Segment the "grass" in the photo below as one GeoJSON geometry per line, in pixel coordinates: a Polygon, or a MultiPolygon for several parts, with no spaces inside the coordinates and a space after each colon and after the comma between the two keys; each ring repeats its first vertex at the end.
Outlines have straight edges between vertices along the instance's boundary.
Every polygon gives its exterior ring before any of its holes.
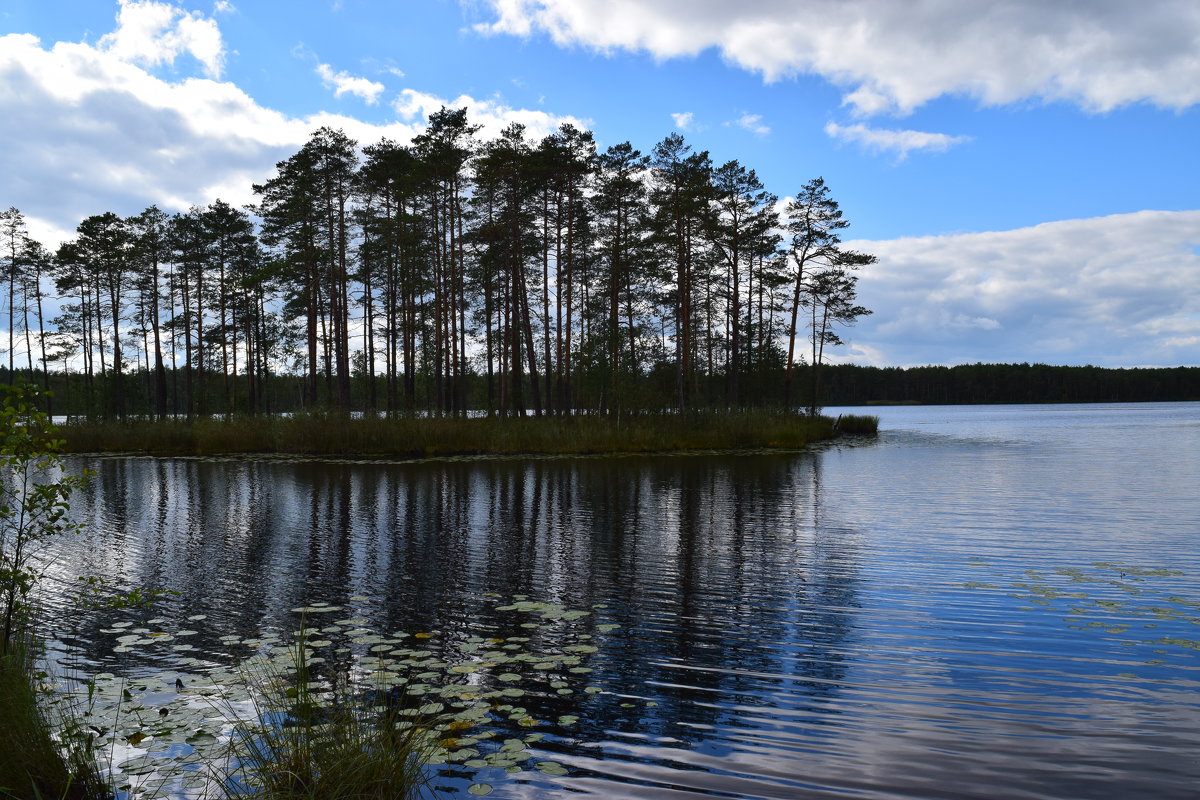
{"type": "Polygon", "coordinates": [[[826,417],[811,419],[793,412],[760,411],[715,411],[680,414],[645,413],[617,418],[602,416],[499,418],[355,418],[320,414],[286,417],[236,417],[228,419],[71,423],[61,428],[67,452],[142,452],[154,455],[194,456],[263,453],[291,455],[423,458],[436,456],[549,454],[566,455],[772,448],[796,448],[839,435],[834,420],[826,417]]]}
{"type": "Polygon", "coordinates": [[[0,658],[0,798],[7,800],[98,800],[111,797],[87,746],[74,747],[61,745],[53,732],[63,729],[62,720],[55,720],[39,701],[34,663],[30,648],[24,643],[18,643],[0,658]]]}
{"type": "Polygon", "coordinates": [[[227,797],[245,800],[409,800],[424,795],[429,780],[423,766],[432,748],[430,736],[422,726],[404,723],[394,708],[379,704],[385,692],[355,691],[346,680],[330,682],[314,681],[307,662],[304,630],[290,648],[291,668],[268,667],[246,679],[260,689],[253,696],[255,722],[240,723],[233,731],[233,772],[220,780],[227,797]]]}
{"type": "Polygon", "coordinates": [[[878,433],[879,416],[867,415],[839,415],[834,424],[836,431],[842,435],[866,435],[873,436],[878,433]]]}

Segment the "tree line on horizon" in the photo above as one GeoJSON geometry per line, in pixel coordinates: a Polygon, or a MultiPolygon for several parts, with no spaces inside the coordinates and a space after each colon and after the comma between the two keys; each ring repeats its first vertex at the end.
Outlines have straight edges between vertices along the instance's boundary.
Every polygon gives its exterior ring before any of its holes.
{"type": "Polygon", "coordinates": [[[251,413],[318,408],[458,414],[479,410],[505,415],[782,404],[816,407],[825,348],[840,343],[837,329],[871,312],[857,304],[855,271],[876,259],[841,245],[847,221],[822,178],[808,181],[786,206],[736,159],[719,165],[673,132],[644,154],[626,142],[599,151],[590,132],[567,125],[536,142],[516,122],[491,141],[481,141],[463,109],[442,108],[407,146],[386,139],[361,148],[341,131],[323,127],[255,189],[256,205],[238,209],[220,200],[171,215],[154,206],[129,217],[107,212],[87,217],[54,253],[29,237],[19,209],[0,214],[7,337],[7,374],[76,385],[72,405],[90,415],[251,413]],[[61,315],[45,319],[48,285],[54,286],[61,315]]]}
{"type": "Polygon", "coordinates": [[[1200,401],[1200,366],[1116,368],[1019,363],[1005,364],[974,363],[951,366],[876,367],[833,363],[824,367],[822,381],[822,403],[833,406],[849,406],[873,404],[918,404],[927,405],[1149,402],[1200,401]]]}

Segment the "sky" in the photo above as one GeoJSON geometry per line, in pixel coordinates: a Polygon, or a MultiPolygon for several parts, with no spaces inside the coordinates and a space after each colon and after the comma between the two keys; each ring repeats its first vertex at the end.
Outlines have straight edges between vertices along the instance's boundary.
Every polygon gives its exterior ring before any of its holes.
{"type": "Polygon", "coordinates": [[[756,170],[768,189],[785,199],[813,177],[823,176],[849,222],[849,245],[879,257],[860,277],[859,302],[875,312],[846,332],[833,360],[880,366],[1004,362],[1115,366],[1200,365],[1200,8],[1195,0],[1052,2],[1035,0],[551,0],[0,0],[0,207],[19,207],[35,237],[53,248],[88,214],[134,214],[153,203],[171,212],[220,198],[237,205],[253,202],[251,183],[263,181],[321,125],[339,127],[363,146],[385,137],[406,142],[440,106],[464,107],[488,137],[517,120],[537,137],[568,121],[593,130],[601,149],[627,140],[644,152],[675,130],[719,164],[734,159],[756,170]]]}

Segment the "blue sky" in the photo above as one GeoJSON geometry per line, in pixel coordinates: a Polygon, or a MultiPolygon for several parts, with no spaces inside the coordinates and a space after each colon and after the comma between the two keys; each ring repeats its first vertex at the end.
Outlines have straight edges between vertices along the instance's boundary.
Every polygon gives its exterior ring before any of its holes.
{"type": "Polygon", "coordinates": [[[881,258],[860,280],[861,301],[876,312],[849,333],[837,359],[888,365],[1018,360],[1118,366],[1200,364],[1200,3],[1164,1],[1049,4],[1035,0],[892,2],[888,0],[502,0],[207,2],[5,0],[0,8],[0,204],[25,211],[34,232],[53,246],[87,213],[134,213],[152,202],[172,210],[216,199],[250,202],[249,183],[262,180],[320,124],[339,125],[365,145],[385,135],[404,141],[443,103],[462,106],[492,134],[515,118],[539,134],[568,119],[593,129],[602,147],[627,140],[645,151],[674,129],[719,163],[734,158],[757,170],[770,190],[785,197],[813,176],[823,175],[850,221],[855,246],[881,258]]]}

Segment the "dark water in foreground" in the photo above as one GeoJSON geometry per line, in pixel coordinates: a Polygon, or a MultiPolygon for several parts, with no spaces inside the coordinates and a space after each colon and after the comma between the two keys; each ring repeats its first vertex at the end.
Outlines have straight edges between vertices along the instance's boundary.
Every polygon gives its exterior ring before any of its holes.
{"type": "MultiPolygon", "coordinates": [[[[74,511],[90,528],[71,548],[70,571],[117,574],[130,584],[179,591],[159,616],[205,615],[189,655],[222,660],[218,637],[295,627],[288,609],[318,600],[344,605],[386,629],[486,632],[491,622],[483,593],[520,594],[581,609],[605,603],[604,620],[622,627],[596,634],[590,681],[606,691],[586,699],[546,699],[581,720],[569,729],[550,730],[540,749],[570,770],[566,777],[488,772],[496,797],[544,797],[576,793],[629,798],[772,797],[1183,798],[1200,789],[1200,403],[1151,405],[881,408],[883,432],[876,443],[844,443],[807,453],[369,464],[82,458],[99,476],[74,511]]],[[[96,619],[81,626],[87,658],[115,671],[170,667],[170,656],[114,654],[96,619]]]]}

